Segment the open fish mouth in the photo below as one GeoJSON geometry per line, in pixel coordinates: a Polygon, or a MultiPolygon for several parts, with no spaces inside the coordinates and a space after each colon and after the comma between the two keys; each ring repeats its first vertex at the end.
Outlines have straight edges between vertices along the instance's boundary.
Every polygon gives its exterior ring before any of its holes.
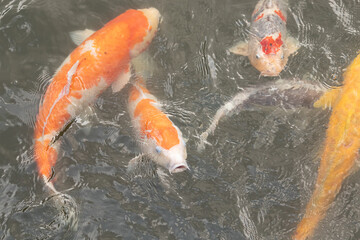
{"type": "Polygon", "coordinates": [[[187,164],[185,163],[179,163],[181,164],[177,164],[169,168],[170,173],[177,173],[182,172],[186,170],[189,170],[189,168],[187,164]]]}
{"type": "Polygon", "coordinates": [[[272,67],[268,68],[268,70],[262,71],[261,74],[263,76],[278,76],[282,70],[282,68],[275,67],[272,67]]]}
{"type": "Polygon", "coordinates": [[[281,73],[279,72],[271,72],[265,71],[267,72],[261,72],[261,75],[264,76],[271,76],[269,77],[277,76],[281,73]]]}

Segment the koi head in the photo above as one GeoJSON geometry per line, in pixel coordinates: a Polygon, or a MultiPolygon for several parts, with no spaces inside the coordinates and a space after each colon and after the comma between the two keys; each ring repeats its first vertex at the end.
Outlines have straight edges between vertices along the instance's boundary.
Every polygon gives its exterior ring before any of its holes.
{"type": "MultiPolygon", "coordinates": [[[[145,16],[147,20],[146,33],[141,42],[136,43],[136,45],[131,49],[130,53],[131,57],[135,57],[137,56],[146,49],[151,42],[155,35],[157,31],[161,16],[160,12],[155,8],[148,8],[146,9],[139,9],[138,11],[142,12],[144,16],[145,16]]],[[[134,25],[135,30],[138,27],[136,21],[134,21],[134,25]]]]}
{"type": "Polygon", "coordinates": [[[281,33],[277,34],[271,35],[266,37],[260,41],[253,41],[252,45],[253,46],[249,45],[249,59],[252,65],[261,72],[261,75],[266,76],[278,76],[285,66],[288,60],[288,55],[285,50],[281,37],[281,33]]]}
{"type": "Polygon", "coordinates": [[[165,149],[159,146],[155,146],[155,161],[162,166],[168,169],[171,174],[181,172],[186,170],[189,169],[188,165],[186,161],[187,155],[186,147],[184,142],[182,138],[180,142],[180,143],[176,145],[169,149],[165,149]]]}

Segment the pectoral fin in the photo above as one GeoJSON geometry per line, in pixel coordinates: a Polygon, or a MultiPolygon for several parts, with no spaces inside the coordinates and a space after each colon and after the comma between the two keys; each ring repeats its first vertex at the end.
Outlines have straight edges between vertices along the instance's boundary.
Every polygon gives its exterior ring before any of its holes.
{"type": "Polygon", "coordinates": [[[155,62],[151,56],[148,51],[147,51],[140,54],[136,57],[131,60],[131,64],[136,74],[141,76],[145,79],[151,77],[156,70],[156,66],[155,62]]]}
{"type": "Polygon", "coordinates": [[[250,55],[249,54],[248,47],[248,42],[240,41],[242,42],[239,42],[235,45],[229,49],[229,51],[235,54],[246,56],[250,55]]]}
{"type": "Polygon", "coordinates": [[[145,155],[143,154],[141,154],[137,156],[130,160],[127,167],[127,172],[130,173],[134,172],[141,164],[145,155]]]}
{"type": "Polygon", "coordinates": [[[321,108],[325,109],[327,108],[331,109],[337,102],[342,89],[341,87],[335,87],[337,88],[333,88],[323,94],[320,98],[320,99],[315,102],[313,106],[316,108],[321,108]]]}
{"type": "Polygon", "coordinates": [[[113,93],[115,93],[119,91],[129,82],[131,75],[130,64],[129,66],[125,68],[125,69],[112,84],[112,89],[113,93]]]}
{"type": "Polygon", "coordinates": [[[69,33],[70,37],[72,40],[76,45],[80,45],[83,41],[92,35],[95,31],[88,29],[84,29],[86,30],[81,30],[73,31],[69,33]]]}
{"type": "Polygon", "coordinates": [[[296,39],[290,36],[288,38],[287,36],[286,43],[286,48],[289,56],[297,52],[297,51],[300,47],[300,42],[296,39]]]}

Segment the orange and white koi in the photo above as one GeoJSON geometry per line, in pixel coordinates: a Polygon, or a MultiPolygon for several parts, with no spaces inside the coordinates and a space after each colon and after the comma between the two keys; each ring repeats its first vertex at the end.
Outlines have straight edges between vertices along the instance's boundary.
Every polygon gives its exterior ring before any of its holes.
{"type": "Polygon", "coordinates": [[[112,84],[113,92],[120,91],[128,81],[131,74],[129,65],[132,58],[137,56],[149,45],[156,33],[160,17],[158,10],[154,8],[149,9],[129,10],[115,18],[98,31],[94,32],[89,30],[85,31],[78,31],[71,34],[74,41],[80,44],[65,60],[56,72],[51,82],[46,91],[36,119],[34,134],[35,144],[35,159],[37,163],[39,174],[43,177],[46,184],[54,191],[56,191],[49,180],[52,175],[52,170],[57,160],[60,143],[57,141],[62,132],[84,108],[94,102],[99,95],[112,84]]]}
{"type": "MultiPolygon", "coordinates": [[[[148,156],[156,163],[169,170],[170,173],[174,173],[181,172],[189,168],[186,161],[187,155],[185,143],[181,132],[161,109],[158,101],[145,87],[143,80],[139,77],[137,81],[133,85],[130,91],[128,103],[128,107],[135,133],[139,141],[143,153],[148,156]]],[[[137,157],[129,162],[129,169],[134,167],[139,159],[137,157]]]]}
{"type": "Polygon", "coordinates": [[[360,55],[358,55],[348,68],[344,74],[344,82],[342,87],[333,89],[325,93],[313,106],[324,108],[331,107],[332,111],[327,129],[323,152],[322,153],[315,189],[310,200],[307,205],[304,216],[298,226],[292,239],[301,240],[310,238],[320,222],[324,217],[328,209],[338,193],[345,178],[349,176],[357,167],[356,162],[359,156],[360,142],[360,55]]]}
{"type": "Polygon", "coordinates": [[[231,48],[229,49],[232,53],[243,55],[248,57],[252,65],[261,72],[261,75],[268,76],[277,76],[284,68],[288,60],[289,56],[297,51],[299,47],[298,41],[287,34],[286,26],[287,16],[286,12],[287,8],[287,0],[259,0],[252,15],[252,20],[250,28],[250,36],[248,42],[241,41],[231,48]]]}

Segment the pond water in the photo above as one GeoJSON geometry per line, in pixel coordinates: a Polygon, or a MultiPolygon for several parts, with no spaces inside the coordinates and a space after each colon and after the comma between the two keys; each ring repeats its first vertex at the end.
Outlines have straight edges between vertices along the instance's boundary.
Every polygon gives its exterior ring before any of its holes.
{"type": "MultiPolygon", "coordinates": [[[[57,0],[1,0],[0,8],[0,239],[255,239],[289,239],[302,216],[313,189],[330,111],[297,107],[284,109],[280,106],[259,107],[232,115],[222,120],[202,152],[197,151],[199,136],[208,126],[217,109],[243,88],[258,86],[278,78],[260,77],[247,58],[230,54],[226,50],[235,43],[248,38],[250,18],[256,2],[252,0],[57,0]],[[57,201],[52,201],[37,173],[33,155],[33,128],[40,100],[49,82],[49,78],[75,46],[69,36],[69,32],[85,28],[98,29],[111,19],[130,8],[156,7],[163,17],[158,33],[149,48],[149,53],[153,60],[152,73],[147,82],[147,87],[163,104],[165,110],[182,132],[187,142],[189,171],[171,175],[153,164],[146,164],[137,174],[127,174],[127,162],[141,152],[134,138],[126,106],[129,87],[115,94],[107,90],[97,101],[62,137],[61,151],[55,170],[55,185],[58,190],[66,192],[75,202],[62,209],[57,201]]],[[[353,60],[360,48],[360,0],[290,0],[287,26],[289,33],[301,42],[301,48],[290,60],[279,78],[288,79],[305,78],[316,83],[332,86],[341,85],[343,69],[353,60]]],[[[355,172],[344,183],[340,192],[315,233],[314,239],[360,239],[360,172],[355,172]]]]}

